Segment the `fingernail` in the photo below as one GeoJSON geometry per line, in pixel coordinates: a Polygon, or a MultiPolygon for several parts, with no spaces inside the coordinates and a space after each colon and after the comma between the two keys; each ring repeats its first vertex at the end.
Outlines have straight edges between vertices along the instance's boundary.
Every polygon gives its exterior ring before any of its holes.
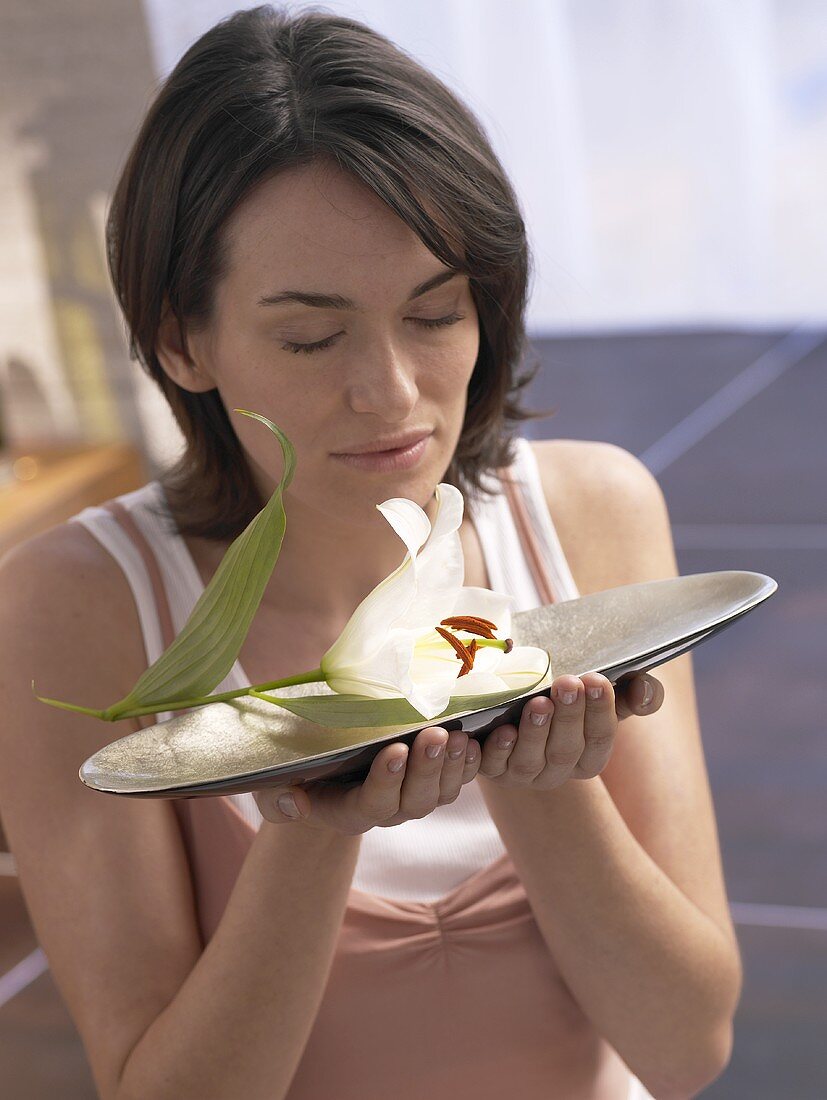
{"type": "Polygon", "coordinates": [[[595,699],[599,699],[603,693],[603,689],[601,685],[592,686],[589,690],[589,694],[590,698],[595,699]]]}
{"type": "Polygon", "coordinates": [[[398,756],[389,761],[387,765],[388,769],[392,772],[395,773],[401,770],[405,763],[406,756],[398,756]]]}
{"type": "Polygon", "coordinates": [[[530,720],[534,725],[539,726],[544,725],[548,718],[548,713],[537,711],[530,711],[530,720]]]}
{"type": "Polygon", "coordinates": [[[654,692],[653,685],[650,680],[646,679],[644,682],[644,694],[641,706],[648,706],[652,700],[654,692]]]}
{"type": "Polygon", "coordinates": [[[278,805],[280,810],[287,816],[293,819],[298,819],[300,814],[292,794],[284,794],[278,797],[278,805]]]}
{"type": "Polygon", "coordinates": [[[563,703],[568,705],[573,703],[576,698],[576,692],[568,691],[562,691],[560,694],[560,698],[563,703]]]}
{"type": "Polygon", "coordinates": [[[434,759],[438,757],[444,748],[444,743],[430,744],[426,749],[426,755],[431,758],[434,759]]]}
{"type": "Polygon", "coordinates": [[[509,748],[514,742],[513,736],[507,734],[498,736],[498,746],[503,749],[509,748]]]}

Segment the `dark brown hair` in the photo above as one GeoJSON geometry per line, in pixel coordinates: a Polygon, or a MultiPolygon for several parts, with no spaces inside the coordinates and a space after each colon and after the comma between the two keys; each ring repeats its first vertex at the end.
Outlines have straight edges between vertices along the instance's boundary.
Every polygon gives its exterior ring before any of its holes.
{"type": "Polygon", "coordinates": [[[480,351],[469,383],[464,426],[444,479],[460,489],[470,510],[473,493],[487,493],[482,476],[514,461],[507,423],[544,417],[556,411],[527,412],[516,401],[520,390],[532,380],[539,366],[517,373],[526,345],[524,319],[530,263],[524,223],[511,185],[475,116],[441,81],[383,36],[359,22],[318,9],[303,9],[298,15],[265,4],[223,19],[191,46],[162,85],[143,122],[117,184],[106,224],[109,269],[128,329],[130,351],[159,386],[183,432],[187,446],[181,460],[159,475],[177,527],[184,534],[215,539],[235,538],[264,504],[218,390],[195,394],[178,386],[162,369],[155,353],[161,319],[169,308],[186,347],[186,330],[198,331],[210,323],[215,286],[227,269],[226,243],[221,232],[230,214],[255,184],[285,168],[305,164],[317,157],[331,158],[379,196],[443,263],[468,275],[480,321],[480,351]]]}

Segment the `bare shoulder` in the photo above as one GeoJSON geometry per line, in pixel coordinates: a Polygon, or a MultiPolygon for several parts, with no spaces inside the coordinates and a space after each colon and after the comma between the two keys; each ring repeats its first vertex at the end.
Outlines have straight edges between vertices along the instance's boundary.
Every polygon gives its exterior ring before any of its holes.
{"type": "Polygon", "coordinates": [[[635,455],[621,447],[607,442],[560,439],[532,442],[547,502],[565,554],[581,594],[646,580],[662,579],[677,573],[667,506],[657,479],[635,455]]]}
{"type": "Polygon", "coordinates": [[[93,570],[104,579],[108,576],[115,577],[121,570],[110,554],[82,523],[66,521],[14,546],[0,557],[0,570],[8,569],[34,571],[41,565],[50,566],[60,564],[84,570],[93,570]]]}
{"type": "Polygon", "coordinates": [[[39,590],[42,584],[49,584],[52,592],[65,588],[68,596],[75,590],[78,583],[105,586],[107,590],[117,587],[122,571],[112,556],[96,538],[80,523],[64,522],[13,547],[0,557],[0,582],[13,590],[22,583],[35,585],[39,590]]]}
{"type": "MultiPolygon", "coordinates": [[[[14,547],[0,558],[0,613],[5,624],[34,643],[39,639],[45,644],[56,635],[56,625],[60,624],[59,637],[67,640],[74,633],[81,639],[88,664],[94,665],[98,676],[104,668],[108,679],[121,681],[128,687],[147,665],[139,617],[130,585],[121,567],[107,550],[81,523],[65,522],[14,547]]],[[[43,668],[38,679],[49,672],[43,668]]]]}

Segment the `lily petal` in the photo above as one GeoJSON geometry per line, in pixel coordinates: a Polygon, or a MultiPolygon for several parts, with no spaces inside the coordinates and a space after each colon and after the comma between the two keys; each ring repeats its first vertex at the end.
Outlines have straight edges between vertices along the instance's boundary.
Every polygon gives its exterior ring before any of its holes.
{"type": "Polygon", "coordinates": [[[372,698],[397,697],[401,695],[400,684],[406,680],[414,651],[415,639],[409,631],[391,631],[385,642],[379,650],[362,661],[335,666],[327,677],[327,683],[336,693],[361,695],[372,698]]]}
{"type": "Polygon", "coordinates": [[[412,706],[427,720],[431,720],[445,710],[452,695],[454,680],[446,686],[433,681],[427,682],[414,683],[412,690],[406,697],[412,706]]]}
{"type": "Polygon", "coordinates": [[[449,614],[457,589],[461,587],[464,579],[464,558],[458,530],[462,521],[464,502],[460,491],[448,483],[439,483],[436,488],[437,509],[431,533],[417,559],[417,598],[408,607],[397,623],[413,630],[425,630],[449,614]]]}
{"type": "MultiPolygon", "coordinates": [[[[549,660],[548,652],[538,647],[520,646],[515,648],[508,654],[502,654],[502,658],[494,672],[478,667],[479,657],[487,650],[478,651],[474,667],[466,676],[459,678],[451,693],[457,697],[507,690],[518,690],[524,686],[527,690],[547,668],[549,660]]],[[[540,686],[544,686],[551,681],[548,674],[540,686]]],[[[488,652],[502,652],[488,649],[488,652]]]]}
{"type": "Polygon", "coordinates": [[[402,563],[359,603],[339,636],[323,657],[320,666],[329,684],[337,667],[361,662],[382,648],[389,631],[414,601],[417,593],[416,558],[419,550],[427,538],[430,528],[427,515],[415,502],[400,498],[393,498],[378,507],[406,544],[408,551],[402,563]]]}
{"type": "Polygon", "coordinates": [[[431,532],[431,524],[425,511],[413,501],[406,498],[391,498],[375,506],[381,513],[405,544],[409,555],[415,566],[414,571],[416,575],[416,557],[421,548],[427,541],[431,532]]]}
{"type": "Polygon", "coordinates": [[[503,650],[489,646],[480,646],[475,653],[473,669],[468,675],[484,673],[498,673],[499,668],[505,655],[503,650]]]}
{"type": "Polygon", "coordinates": [[[446,482],[440,482],[436,488],[437,508],[429,543],[436,543],[445,536],[459,529],[462,521],[464,509],[464,502],[461,492],[454,486],[446,482]]]}
{"type": "Polygon", "coordinates": [[[428,720],[445,710],[454,691],[462,666],[455,653],[436,631],[431,631],[419,638],[415,647],[408,674],[400,686],[400,693],[428,720]]]}
{"type": "Polygon", "coordinates": [[[503,639],[510,636],[512,611],[516,599],[509,594],[479,587],[468,586],[463,588],[457,593],[451,615],[472,615],[484,618],[497,624],[495,635],[503,639]]]}
{"type": "Polygon", "coordinates": [[[426,548],[420,555],[417,597],[408,607],[398,621],[398,625],[417,631],[427,630],[454,612],[457,591],[461,589],[464,573],[464,560],[461,543],[458,535],[453,534],[446,537],[438,547],[433,548],[427,560],[422,560],[428,552],[426,548]]]}
{"type": "MultiPolygon", "coordinates": [[[[462,547],[455,549],[433,540],[435,532],[450,533],[461,522],[463,506],[462,494],[453,486],[441,482],[436,488],[437,508],[433,529],[423,508],[407,498],[391,498],[377,507],[406,545],[408,552],[401,565],[364,598],[354,611],[339,637],[323,657],[320,666],[329,684],[337,665],[349,665],[364,660],[381,648],[390,629],[403,624],[412,629],[405,617],[411,609],[413,622],[419,624],[418,597],[435,583],[440,592],[450,591],[462,582],[462,547]],[[423,546],[432,548],[427,558],[423,546]],[[433,557],[435,548],[439,556],[433,557]]],[[[421,626],[432,626],[432,619],[427,619],[421,626]]]]}

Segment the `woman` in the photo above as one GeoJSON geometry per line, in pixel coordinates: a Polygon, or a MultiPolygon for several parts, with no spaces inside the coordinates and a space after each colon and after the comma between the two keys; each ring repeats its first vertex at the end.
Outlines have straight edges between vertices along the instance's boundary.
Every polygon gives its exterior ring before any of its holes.
{"type": "Polygon", "coordinates": [[[506,422],[528,418],[516,403],[528,273],[526,239],[515,197],[478,123],[445,87],[382,37],[355,21],[310,11],[291,17],[264,6],[220,22],[187,52],[158,95],[137,138],[115,193],[107,229],[111,270],[136,355],[161,388],[186,435],[186,452],[174,470],[104,509],[90,509],[5,557],[0,570],[0,640],[7,719],[3,726],[2,812],[36,930],[84,1042],[102,1098],[433,1098],[514,1096],[611,1099],[651,1094],[662,1100],[695,1095],[727,1065],[741,977],[699,734],[688,655],[632,682],[622,697],[602,675],[564,676],[484,745],[430,725],[409,750],[393,743],[377,755],[365,782],[346,791],[323,784],[236,797],[171,801],[103,798],[77,782],[77,768],[95,749],[139,724],[101,725],[32,700],[32,678],[53,697],[105,705],[123,696],[174,636],[230,543],[271,494],[281,474],[271,435],[235,407],[268,414],[296,445],[297,471],[284,500],[289,523],[281,554],[227,687],[270,680],[315,666],[362,598],[400,562],[400,542],[374,505],[404,495],[435,516],[434,486],[446,479],[462,489],[467,506],[461,529],[466,586],[510,586],[525,606],[676,573],[668,520],[659,487],[634,456],[606,444],[509,440],[506,422]],[[406,445],[390,461],[353,458],[355,452],[406,445]]]}

